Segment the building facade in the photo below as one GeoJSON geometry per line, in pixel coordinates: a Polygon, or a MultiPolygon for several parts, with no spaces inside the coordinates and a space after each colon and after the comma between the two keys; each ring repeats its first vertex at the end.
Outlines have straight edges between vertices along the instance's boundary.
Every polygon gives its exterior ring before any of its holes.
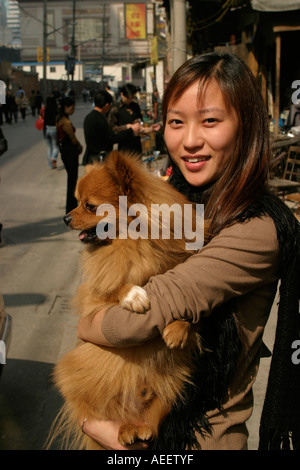
{"type": "Polygon", "coordinates": [[[164,9],[160,7],[158,3],[151,0],[123,2],[116,0],[66,0],[62,1],[54,0],[41,1],[33,0],[19,0],[22,47],[22,62],[15,65],[26,70],[37,71],[43,79],[44,51],[47,55],[47,78],[60,79],[65,79],[67,75],[66,64],[67,57],[75,57],[74,80],[81,80],[92,79],[100,82],[105,81],[115,87],[127,81],[132,81],[140,87],[150,89],[153,85],[153,81],[157,80],[157,87],[162,93],[163,83],[163,69],[164,45],[166,34],[163,26],[164,18],[164,9]],[[157,36],[161,53],[156,51],[156,59],[153,60],[153,38],[157,36]]]}

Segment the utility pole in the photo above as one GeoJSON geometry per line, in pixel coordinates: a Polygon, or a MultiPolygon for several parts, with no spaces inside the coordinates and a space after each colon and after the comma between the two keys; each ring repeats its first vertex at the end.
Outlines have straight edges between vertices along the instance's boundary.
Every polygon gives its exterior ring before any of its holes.
{"type": "Polygon", "coordinates": [[[106,6],[104,3],[103,7],[102,26],[102,47],[101,66],[101,83],[103,87],[104,71],[104,62],[105,48],[106,30],[106,16],[105,18],[106,12],[106,6]]]}
{"type": "Polygon", "coordinates": [[[72,29],[72,36],[71,51],[71,55],[73,59],[74,57],[74,67],[71,74],[72,79],[72,83],[74,79],[75,59],[76,55],[75,44],[75,26],[76,8],[76,0],[73,0],[73,7],[72,22],[73,20],[72,29]]]}
{"type": "Polygon", "coordinates": [[[171,39],[172,61],[172,74],[185,62],[187,58],[186,17],[186,0],[170,0],[170,6],[171,28],[171,39]]]}
{"type": "Polygon", "coordinates": [[[45,103],[47,96],[47,0],[43,0],[43,88],[42,86],[43,94],[43,99],[45,103]]]}

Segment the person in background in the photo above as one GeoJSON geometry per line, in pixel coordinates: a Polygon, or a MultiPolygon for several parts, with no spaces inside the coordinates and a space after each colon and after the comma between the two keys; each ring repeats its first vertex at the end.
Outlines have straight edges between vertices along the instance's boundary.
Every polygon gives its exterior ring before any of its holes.
{"type": "Polygon", "coordinates": [[[41,94],[39,90],[37,90],[35,97],[35,105],[37,112],[38,116],[39,115],[42,107],[43,101],[42,95],[41,94]]]}
{"type": "Polygon", "coordinates": [[[30,103],[31,111],[33,118],[36,114],[36,95],[35,90],[32,90],[30,98],[30,103]]]}
{"type": "Polygon", "coordinates": [[[84,118],[84,133],[86,145],[86,149],[83,160],[83,166],[96,160],[100,161],[100,154],[105,157],[108,152],[112,150],[114,144],[118,144],[119,148],[125,143],[137,135],[141,127],[139,123],[127,124],[123,131],[118,133],[113,132],[113,131],[109,125],[106,117],[111,107],[113,100],[111,94],[106,91],[100,90],[94,97],[94,109],[84,118]]]}
{"type": "MultiPolygon", "coordinates": [[[[182,397],[161,425],[161,431],[154,445],[159,449],[172,449],[235,450],[247,449],[248,433],[246,423],[253,410],[253,386],[258,370],[262,348],[262,337],[276,293],[279,278],[281,281],[277,331],[268,385],[260,427],[260,450],[300,449],[300,377],[298,367],[291,359],[293,342],[299,338],[300,229],[297,220],[281,199],[270,193],[267,184],[271,155],[267,113],[259,87],[251,71],[240,58],[231,54],[208,53],[188,60],[173,75],[164,94],[162,108],[165,142],[172,161],[171,184],[195,203],[204,204],[204,217],[210,222],[208,243],[184,262],[164,274],[152,277],[144,287],[151,305],[145,315],[136,314],[118,306],[108,307],[79,320],[78,335],[81,339],[113,348],[141,344],[162,334],[166,326],[176,320],[184,320],[198,326],[204,349],[192,358],[194,372],[191,378],[192,384],[187,384],[182,397]]],[[[119,423],[112,421],[100,421],[88,416],[81,416],[78,421],[83,431],[107,449],[121,450],[150,448],[150,442],[136,442],[133,446],[123,447],[118,441],[119,423]]]]}
{"type": "Polygon", "coordinates": [[[6,102],[4,106],[3,104],[3,107],[6,123],[11,124],[12,124],[13,116],[14,98],[10,89],[7,88],[6,93],[6,102]]]}
{"type": "Polygon", "coordinates": [[[14,122],[17,123],[18,121],[18,107],[17,98],[15,93],[12,93],[12,99],[11,103],[12,107],[12,114],[14,118],[14,122]]]}
{"type": "Polygon", "coordinates": [[[53,169],[57,169],[57,158],[59,150],[57,142],[57,134],[56,121],[58,113],[58,109],[56,100],[52,95],[47,97],[46,103],[44,111],[44,135],[46,140],[47,146],[47,156],[49,167],[53,169]]]}
{"type": "Polygon", "coordinates": [[[18,108],[20,111],[23,121],[25,121],[26,117],[26,113],[28,105],[28,101],[27,98],[23,92],[20,92],[17,98],[16,99],[18,107],[18,108]]]}
{"type": "MultiPolygon", "coordinates": [[[[120,102],[118,106],[113,108],[109,116],[109,122],[114,132],[120,132],[128,128],[131,124],[138,123],[142,123],[142,113],[139,105],[135,100],[137,89],[134,84],[128,83],[121,88],[120,93],[120,102]]],[[[141,155],[142,151],[142,147],[140,135],[132,135],[130,138],[124,141],[119,144],[119,150],[129,151],[138,155],[141,155]]],[[[140,132],[144,134],[159,130],[160,129],[160,125],[156,123],[149,127],[145,128],[141,127],[140,132]]]]}
{"type": "Polygon", "coordinates": [[[76,136],[76,130],[71,121],[69,116],[73,114],[75,110],[75,103],[73,99],[69,97],[65,97],[61,102],[61,106],[60,107],[56,125],[57,127],[57,132],[59,147],[61,153],[61,157],[67,173],[67,188],[66,211],[67,214],[77,206],[77,202],[74,194],[78,176],[78,172],[79,156],[82,152],[83,148],[76,136]]]}
{"type": "Polygon", "coordinates": [[[25,95],[25,92],[23,88],[21,87],[23,86],[19,86],[19,87],[16,93],[16,97],[19,98],[22,92],[23,95],[25,95]]]}

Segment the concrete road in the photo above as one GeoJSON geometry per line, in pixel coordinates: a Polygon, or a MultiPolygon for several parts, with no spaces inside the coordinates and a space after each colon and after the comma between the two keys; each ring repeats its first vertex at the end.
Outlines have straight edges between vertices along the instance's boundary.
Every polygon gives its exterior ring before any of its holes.
{"type": "MultiPolygon", "coordinates": [[[[62,218],[65,213],[66,185],[66,173],[60,157],[57,170],[53,170],[48,167],[46,155],[46,146],[42,132],[35,129],[35,118],[27,116],[25,121],[10,125],[4,124],[2,128],[8,141],[9,151],[0,158],[0,220],[3,225],[2,240],[0,247],[0,289],[3,294],[6,306],[13,319],[12,340],[7,360],[0,382],[0,449],[41,449],[48,433],[49,427],[60,405],[60,398],[52,388],[51,379],[52,368],[62,353],[75,344],[77,319],[72,313],[69,302],[79,281],[78,263],[81,246],[76,234],[65,228],[62,218]]],[[[76,127],[79,140],[84,145],[83,131],[82,127],[84,116],[90,111],[90,104],[78,103],[72,120],[76,127]]],[[[82,175],[83,167],[79,167],[82,175]]]]}
{"type": "MultiPolygon", "coordinates": [[[[0,289],[3,294],[7,308],[13,319],[13,335],[7,363],[0,381],[0,449],[13,449],[36,450],[42,449],[51,423],[61,403],[61,399],[52,387],[51,376],[53,366],[61,355],[75,344],[77,318],[73,316],[69,302],[80,279],[78,263],[81,246],[76,234],[67,229],[62,220],[65,210],[66,184],[66,173],[60,158],[57,170],[49,170],[46,157],[46,146],[41,132],[34,128],[35,119],[29,115],[25,121],[10,125],[4,124],[3,129],[9,144],[9,151],[0,158],[0,221],[3,225],[3,240],[0,246],[0,289]]],[[[258,444],[258,426],[264,395],[270,359],[262,359],[260,372],[255,387],[255,409],[249,423],[249,449],[256,449],[258,444]]],[[[72,120],[76,127],[79,140],[84,144],[82,125],[84,117],[90,110],[90,105],[79,102],[72,120]]],[[[274,309],[266,331],[265,340],[268,347],[272,349],[276,317],[274,309]]],[[[80,175],[84,169],[80,166],[80,175]]]]}

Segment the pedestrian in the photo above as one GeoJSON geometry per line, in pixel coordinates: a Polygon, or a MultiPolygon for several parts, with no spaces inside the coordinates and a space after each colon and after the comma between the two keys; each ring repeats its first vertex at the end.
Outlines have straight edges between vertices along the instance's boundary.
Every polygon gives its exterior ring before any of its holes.
{"type": "Polygon", "coordinates": [[[35,105],[37,112],[38,116],[39,115],[42,107],[43,101],[42,95],[41,94],[39,90],[37,90],[35,97],[35,105]]]}
{"type": "Polygon", "coordinates": [[[21,87],[23,86],[19,86],[19,87],[16,93],[16,97],[18,98],[22,95],[21,94],[25,95],[25,92],[23,88],[21,87]]]}
{"type": "Polygon", "coordinates": [[[31,111],[33,118],[36,114],[36,95],[35,90],[32,90],[30,98],[30,103],[31,111]]]}
{"type": "MultiPolygon", "coordinates": [[[[117,306],[101,310],[78,321],[78,335],[82,340],[109,346],[124,347],[146,341],[162,333],[167,324],[184,319],[198,326],[205,351],[193,357],[194,372],[191,384],[187,385],[182,398],[162,423],[161,432],[155,444],[162,449],[187,449],[232,450],[247,449],[248,433],[246,423],[253,410],[253,387],[260,359],[263,333],[274,299],[279,279],[281,279],[278,328],[260,430],[260,449],[288,448],[291,441],[294,449],[300,449],[299,423],[300,419],[300,374],[291,360],[293,340],[299,339],[299,282],[300,276],[299,225],[293,214],[280,199],[270,193],[267,186],[270,157],[268,118],[263,99],[254,76],[242,60],[231,54],[208,53],[188,60],[173,75],[164,94],[162,108],[165,141],[172,161],[172,172],[170,183],[194,202],[204,204],[205,218],[210,220],[210,241],[186,261],[165,274],[152,277],[145,287],[151,306],[146,315],[139,315],[117,306]]],[[[107,449],[128,450],[117,441],[120,422],[100,421],[85,415],[80,422],[85,432],[107,449]]],[[[136,442],[134,449],[146,449],[150,444],[136,442]]]]}
{"type": "Polygon", "coordinates": [[[6,93],[6,102],[4,107],[3,105],[5,117],[6,123],[11,124],[12,124],[13,108],[14,102],[13,104],[14,98],[10,89],[7,88],[6,93]]]}
{"type": "Polygon", "coordinates": [[[78,172],[79,156],[83,149],[75,134],[76,130],[71,121],[69,116],[73,114],[75,110],[75,103],[73,99],[66,96],[61,102],[61,107],[59,108],[59,112],[57,120],[57,131],[59,147],[61,153],[61,157],[67,173],[67,189],[66,212],[67,214],[78,205],[74,194],[78,176],[78,172]]]}
{"type": "Polygon", "coordinates": [[[46,140],[47,146],[47,157],[49,166],[52,170],[57,168],[57,158],[59,150],[57,142],[57,134],[56,121],[58,113],[58,109],[56,99],[52,95],[47,97],[46,103],[44,111],[44,135],[46,140]]]}
{"type": "MultiPolygon", "coordinates": [[[[109,117],[109,122],[114,132],[120,132],[127,128],[128,125],[142,122],[142,115],[140,107],[135,98],[137,91],[135,85],[128,83],[121,88],[120,93],[120,102],[118,106],[113,108],[109,117]]],[[[132,134],[130,138],[119,143],[119,150],[129,151],[138,155],[141,155],[142,151],[142,147],[140,135],[136,135],[132,134]]],[[[160,128],[159,123],[146,128],[141,128],[140,133],[149,133],[160,128]]]]}
{"type": "Polygon", "coordinates": [[[12,113],[14,118],[14,122],[17,123],[18,121],[18,107],[17,98],[15,93],[12,93],[12,101],[11,99],[12,113]]]}
{"type": "Polygon", "coordinates": [[[24,93],[22,92],[20,92],[18,97],[16,99],[18,107],[18,108],[20,111],[23,121],[25,121],[26,117],[26,112],[28,105],[28,101],[24,93]]]}
{"type": "Polygon", "coordinates": [[[84,165],[100,159],[100,155],[104,156],[113,149],[113,145],[117,143],[119,146],[136,135],[139,131],[141,127],[139,123],[131,124],[127,124],[123,131],[115,134],[108,123],[106,116],[110,110],[113,99],[109,92],[101,90],[94,96],[94,109],[84,118],[84,133],[86,145],[86,149],[83,160],[84,165]]]}

